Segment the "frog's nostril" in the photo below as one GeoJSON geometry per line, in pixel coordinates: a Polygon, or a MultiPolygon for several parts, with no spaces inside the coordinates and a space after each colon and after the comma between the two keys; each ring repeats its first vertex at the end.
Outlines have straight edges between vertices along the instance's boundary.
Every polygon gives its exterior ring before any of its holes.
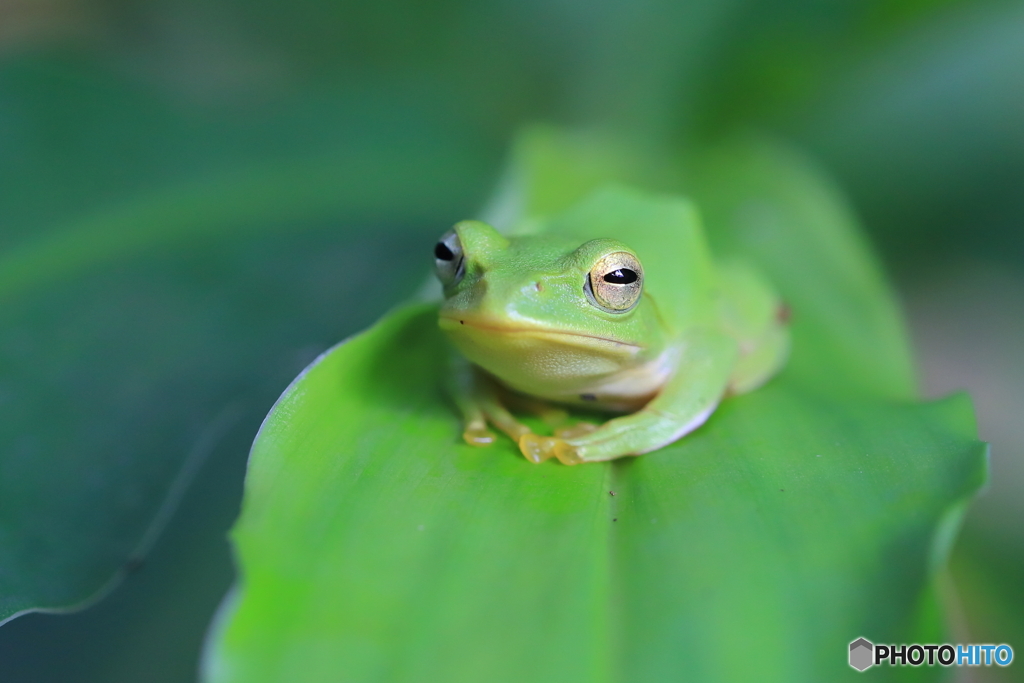
{"type": "Polygon", "coordinates": [[[537,292],[542,292],[543,290],[543,284],[539,281],[534,285],[537,292]]]}

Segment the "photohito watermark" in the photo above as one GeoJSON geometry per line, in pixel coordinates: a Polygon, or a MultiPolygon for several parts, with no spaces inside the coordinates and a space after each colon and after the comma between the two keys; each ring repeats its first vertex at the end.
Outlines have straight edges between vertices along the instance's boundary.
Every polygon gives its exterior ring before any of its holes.
{"type": "Polygon", "coordinates": [[[905,666],[938,665],[946,667],[951,666],[1008,666],[1013,660],[1013,649],[1007,644],[977,644],[926,644],[894,645],[874,644],[864,638],[859,638],[849,644],[849,665],[859,671],[864,671],[874,665],[905,666]]]}

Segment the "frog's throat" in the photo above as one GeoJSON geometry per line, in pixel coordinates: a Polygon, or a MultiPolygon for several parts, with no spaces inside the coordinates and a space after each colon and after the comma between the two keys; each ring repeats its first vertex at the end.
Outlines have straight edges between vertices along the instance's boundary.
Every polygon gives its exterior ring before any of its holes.
{"type": "Polygon", "coordinates": [[[534,327],[527,325],[509,325],[478,319],[465,315],[453,316],[442,313],[439,317],[439,325],[442,330],[453,332],[465,327],[501,334],[522,335],[573,346],[598,347],[608,350],[616,350],[632,356],[646,350],[644,346],[611,338],[543,327],[534,327]]]}

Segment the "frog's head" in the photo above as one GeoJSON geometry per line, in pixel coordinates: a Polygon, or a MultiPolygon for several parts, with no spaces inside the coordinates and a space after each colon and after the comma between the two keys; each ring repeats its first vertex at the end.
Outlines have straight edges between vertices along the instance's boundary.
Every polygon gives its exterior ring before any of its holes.
{"type": "Polygon", "coordinates": [[[545,235],[506,237],[480,221],[461,221],[435,245],[436,273],[444,288],[445,299],[440,310],[440,325],[468,359],[515,387],[545,394],[544,385],[563,386],[568,378],[591,378],[615,372],[626,364],[652,357],[662,350],[662,332],[654,302],[644,290],[644,270],[636,253],[623,243],[609,239],[595,239],[576,245],[545,235]]]}

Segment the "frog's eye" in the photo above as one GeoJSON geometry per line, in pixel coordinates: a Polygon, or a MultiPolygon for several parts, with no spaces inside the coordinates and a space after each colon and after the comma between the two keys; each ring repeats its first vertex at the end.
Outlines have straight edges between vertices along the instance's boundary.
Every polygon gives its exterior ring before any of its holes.
{"type": "Polygon", "coordinates": [[[460,239],[455,231],[451,230],[443,235],[434,248],[436,275],[445,287],[456,284],[462,277],[465,271],[464,262],[464,255],[460,239]]]}
{"type": "Polygon", "coordinates": [[[584,287],[586,293],[591,303],[603,310],[613,313],[624,313],[634,307],[640,298],[643,282],[643,272],[639,261],[635,256],[627,252],[613,252],[602,257],[591,269],[584,287]]]}

